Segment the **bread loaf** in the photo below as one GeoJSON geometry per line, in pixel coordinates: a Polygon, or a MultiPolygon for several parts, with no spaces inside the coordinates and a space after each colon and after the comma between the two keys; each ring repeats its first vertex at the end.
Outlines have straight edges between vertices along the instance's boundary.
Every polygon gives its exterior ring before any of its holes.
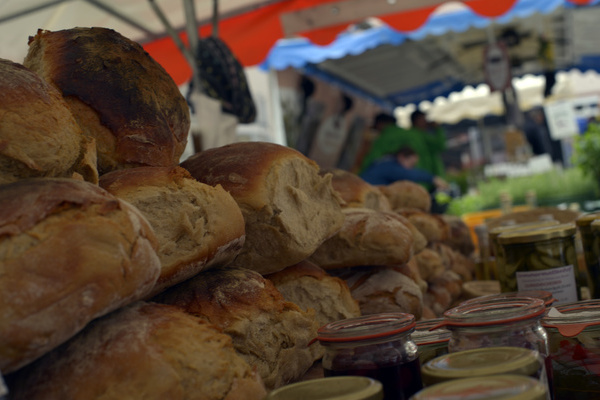
{"type": "Polygon", "coordinates": [[[319,326],[339,320],[360,316],[360,309],[358,303],[352,296],[347,284],[344,280],[330,275],[325,271],[309,261],[304,261],[276,273],[266,276],[275,286],[287,301],[293,302],[306,311],[312,308],[316,313],[316,319],[319,326]]]}
{"type": "Polygon", "coordinates": [[[460,217],[449,215],[441,215],[448,226],[450,233],[448,239],[444,242],[453,249],[468,257],[472,257],[475,247],[468,226],[460,217]]]}
{"type": "Polygon", "coordinates": [[[391,184],[378,186],[383,193],[388,199],[391,205],[392,209],[405,208],[414,208],[426,212],[430,212],[432,203],[431,196],[427,190],[421,185],[411,181],[403,180],[401,181],[397,181],[391,184]]]}
{"type": "Polygon", "coordinates": [[[235,352],[230,338],[205,321],[171,306],[150,303],[138,302],[91,323],[86,329],[70,341],[19,372],[9,380],[11,399],[16,400],[46,399],[77,400],[138,400],[263,400],[266,394],[265,388],[256,373],[235,352]]]}
{"type": "Polygon", "coordinates": [[[197,180],[212,186],[219,184],[232,195],[240,207],[245,219],[246,241],[239,256],[231,264],[254,270],[264,274],[276,272],[305,259],[317,249],[321,243],[338,231],[344,220],[340,204],[341,200],[332,188],[330,175],[320,176],[317,164],[294,149],[276,144],[263,142],[240,142],[199,152],[180,164],[197,180]]]}
{"type": "Polygon", "coordinates": [[[413,239],[410,231],[395,213],[376,211],[364,208],[344,208],[345,220],[341,230],[325,242],[307,259],[322,268],[328,270],[338,268],[366,265],[389,265],[402,264],[408,261],[412,256],[413,239]]]}
{"type": "Polygon", "coordinates": [[[145,296],[153,288],[160,271],[160,263],[155,251],[157,244],[152,228],[137,209],[111,195],[97,186],[83,181],[55,178],[40,178],[23,180],[2,186],[0,193],[0,371],[8,373],[25,365],[64,342],[82,329],[91,320],[145,296]]]}
{"type": "Polygon", "coordinates": [[[204,318],[232,337],[235,349],[251,366],[255,367],[268,389],[273,389],[300,378],[321,355],[318,347],[309,347],[309,342],[316,337],[318,327],[313,310],[302,311],[296,304],[286,301],[273,284],[258,273],[247,269],[230,267],[204,271],[192,278],[161,293],[154,300],[179,307],[187,312],[204,318]]]}
{"type": "Polygon", "coordinates": [[[162,271],[152,294],[156,294],[168,287],[187,279],[204,269],[229,263],[241,250],[244,240],[244,219],[236,202],[220,185],[214,187],[198,182],[182,167],[141,167],[118,170],[103,175],[100,180],[100,186],[116,196],[134,205],[148,220],[156,233],[159,244],[158,255],[161,261],[162,271]]]}
{"type": "MultiPolygon", "coordinates": [[[[80,159],[84,157],[86,145],[81,129],[73,117],[65,101],[59,91],[30,70],[19,64],[0,58],[0,184],[14,182],[21,179],[36,177],[70,177],[75,172],[79,172],[80,159]]],[[[91,182],[97,182],[98,173],[95,165],[91,165],[91,169],[79,173],[91,182]]]]}
{"type": "Polygon", "coordinates": [[[392,211],[388,198],[384,195],[378,187],[370,184],[354,173],[340,169],[334,168],[321,170],[321,174],[324,175],[328,173],[332,173],[332,184],[334,189],[345,202],[344,207],[353,208],[367,208],[379,211],[392,211]]]}
{"type": "Polygon", "coordinates": [[[448,241],[450,234],[450,230],[449,226],[443,218],[439,215],[433,214],[412,208],[402,208],[400,209],[394,209],[397,213],[407,218],[425,237],[428,243],[444,241],[448,241]]]}
{"type": "Polygon", "coordinates": [[[172,78],[140,45],[110,29],[102,28],[74,28],[55,32],[39,30],[29,41],[29,50],[23,64],[60,90],[84,133],[96,139],[100,174],[130,166],[166,166],[177,165],[186,145],[190,124],[189,109],[185,100],[172,78]]]}

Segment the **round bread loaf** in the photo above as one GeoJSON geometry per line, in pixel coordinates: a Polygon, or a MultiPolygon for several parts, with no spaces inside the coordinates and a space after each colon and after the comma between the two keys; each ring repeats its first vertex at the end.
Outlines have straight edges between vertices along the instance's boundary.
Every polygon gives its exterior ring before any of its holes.
{"type": "MultiPolygon", "coordinates": [[[[54,87],[48,84],[32,71],[19,64],[0,58],[0,184],[14,182],[21,179],[36,177],[69,177],[78,171],[79,161],[84,158],[85,150],[89,144],[84,139],[81,128],[76,122],[60,92],[54,87]]],[[[88,180],[96,183],[98,175],[94,162],[82,175],[88,180]]]]}
{"type": "Polygon", "coordinates": [[[447,269],[445,264],[440,254],[434,250],[430,248],[426,248],[415,254],[414,259],[418,267],[420,275],[424,280],[429,281],[442,273],[447,269]]]}
{"type": "Polygon", "coordinates": [[[447,222],[439,215],[429,213],[413,208],[401,208],[399,209],[395,209],[395,212],[407,218],[423,235],[426,239],[428,243],[444,241],[448,241],[450,234],[450,228],[447,222]]]}
{"type": "Polygon", "coordinates": [[[294,303],[304,310],[313,309],[316,313],[316,320],[321,327],[330,322],[360,316],[360,309],[358,303],[352,296],[347,284],[344,280],[330,275],[321,268],[308,261],[303,261],[278,272],[265,277],[272,282],[286,300],[294,303]]]}
{"type": "Polygon", "coordinates": [[[64,342],[78,332],[91,320],[147,295],[153,287],[160,272],[160,262],[156,254],[157,242],[151,227],[138,210],[93,184],[65,178],[33,178],[4,185],[0,191],[0,369],[4,374],[16,370],[64,342]]]}
{"type": "Polygon", "coordinates": [[[235,349],[251,366],[255,367],[268,389],[273,389],[298,379],[312,366],[313,362],[321,356],[319,346],[309,346],[310,341],[315,338],[319,327],[315,319],[314,310],[303,311],[295,304],[285,300],[273,284],[258,273],[247,269],[226,267],[204,271],[192,278],[159,294],[154,300],[179,307],[187,312],[204,318],[232,337],[235,349]]]}
{"type": "Polygon", "coordinates": [[[66,100],[75,118],[85,134],[96,139],[98,155],[98,168],[101,174],[117,169],[134,166],[166,166],[177,165],[186,145],[190,124],[190,117],[188,105],[172,78],[140,45],[110,29],[102,28],[74,28],[55,32],[40,30],[29,41],[29,50],[23,64],[58,88],[66,100]]]}
{"type": "Polygon", "coordinates": [[[379,211],[392,211],[388,198],[384,195],[378,187],[370,184],[357,175],[351,172],[344,170],[335,168],[333,169],[324,169],[320,172],[322,176],[328,173],[332,173],[332,184],[334,189],[345,202],[344,207],[351,208],[367,208],[379,211]]]}
{"type": "Polygon", "coordinates": [[[395,213],[376,211],[364,208],[347,208],[343,210],[345,218],[342,228],[332,237],[325,242],[307,259],[326,270],[347,267],[366,265],[390,265],[403,264],[411,258],[413,253],[413,238],[409,229],[395,213]]]}
{"type": "Polygon", "coordinates": [[[211,186],[220,185],[231,194],[238,204],[245,219],[246,241],[239,256],[233,261],[232,265],[255,270],[262,274],[273,273],[304,260],[311,254],[327,239],[341,228],[344,218],[340,204],[341,200],[331,186],[331,175],[320,176],[317,164],[294,149],[273,143],[259,142],[240,142],[199,152],[180,164],[197,180],[211,186]]]}
{"type": "Polygon", "coordinates": [[[449,227],[449,236],[445,243],[453,249],[468,257],[473,255],[475,248],[470,232],[469,228],[465,222],[463,221],[461,217],[449,215],[441,215],[441,216],[449,227]]]}
{"type": "Polygon", "coordinates": [[[383,193],[388,199],[391,205],[392,209],[405,208],[415,208],[428,213],[431,209],[431,196],[427,190],[421,185],[411,181],[403,180],[401,181],[397,181],[391,184],[378,186],[383,193]]]}
{"type": "Polygon", "coordinates": [[[31,365],[19,371],[9,381],[11,399],[111,400],[262,400],[266,395],[266,391],[259,377],[243,359],[238,356],[233,348],[230,337],[200,318],[190,315],[174,307],[151,303],[138,302],[91,323],[85,330],[68,342],[31,365]]]}
{"type": "Polygon", "coordinates": [[[103,175],[100,180],[100,186],[116,196],[134,205],[148,219],[156,234],[159,244],[158,254],[162,265],[161,273],[152,294],[156,294],[168,287],[187,279],[204,269],[227,264],[234,259],[241,249],[245,239],[244,220],[236,201],[219,185],[214,187],[198,182],[182,167],[141,167],[118,170],[103,175]]]}

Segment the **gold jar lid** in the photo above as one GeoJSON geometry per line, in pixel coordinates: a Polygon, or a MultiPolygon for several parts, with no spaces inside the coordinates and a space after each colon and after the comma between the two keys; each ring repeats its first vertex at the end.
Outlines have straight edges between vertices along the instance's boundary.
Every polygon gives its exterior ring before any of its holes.
{"type": "Polygon", "coordinates": [[[499,235],[505,232],[509,232],[523,230],[528,229],[541,228],[558,225],[561,223],[556,220],[539,220],[541,221],[536,221],[524,223],[509,225],[499,226],[490,230],[488,234],[490,239],[490,241],[494,241],[499,235]]]}
{"type": "Polygon", "coordinates": [[[271,391],[264,400],[304,400],[308,399],[315,400],[383,400],[383,389],[382,384],[378,381],[367,377],[353,376],[340,376],[338,377],[329,377],[310,380],[287,385],[271,391]]]}
{"type": "Polygon", "coordinates": [[[422,368],[422,375],[423,383],[427,386],[450,380],[473,377],[479,377],[502,374],[512,374],[532,376],[536,374],[540,368],[539,352],[525,348],[504,346],[502,347],[491,347],[460,351],[439,356],[427,362],[422,368]]]}
{"type": "Polygon", "coordinates": [[[497,240],[501,244],[519,244],[532,243],[540,241],[567,237],[575,235],[576,231],[576,227],[574,223],[567,223],[546,227],[529,229],[503,233],[499,235],[497,240]]]}
{"type": "Polygon", "coordinates": [[[575,220],[576,225],[579,227],[585,227],[591,225],[594,220],[599,219],[600,219],[600,212],[593,212],[595,213],[590,213],[584,214],[579,217],[575,220]]]}
{"type": "Polygon", "coordinates": [[[458,399],[481,400],[542,400],[546,399],[547,393],[546,387],[538,380],[527,376],[506,374],[490,376],[459,379],[436,384],[420,391],[413,396],[410,400],[454,400],[458,399]]]}

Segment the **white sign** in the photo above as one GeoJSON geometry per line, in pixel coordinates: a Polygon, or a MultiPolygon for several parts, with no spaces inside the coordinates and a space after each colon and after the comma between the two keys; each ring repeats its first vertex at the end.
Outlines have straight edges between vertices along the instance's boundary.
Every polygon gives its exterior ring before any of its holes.
{"type": "Polygon", "coordinates": [[[572,103],[569,101],[559,101],[551,103],[547,103],[544,107],[547,122],[551,138],[555,140],[560,140],[578,135],[579,129],[576,117],[572,103]]]}
{"type": "Polygon", "coordinates": [[[486,81],[492,91],[501,91],[509,87],[511,79],[511,71],[510,62],[506,46],[502,43],[492,43],[484,48],[484,69],[486,81]]]}

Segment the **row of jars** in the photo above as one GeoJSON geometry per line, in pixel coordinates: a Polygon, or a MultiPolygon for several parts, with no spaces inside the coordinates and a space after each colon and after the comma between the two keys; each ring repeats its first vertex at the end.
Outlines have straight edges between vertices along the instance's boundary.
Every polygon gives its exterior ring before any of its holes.
{"type": "MultiPolygon", "coordinates": [[[[505,397],[493,397],[500,399],[600,399],[600,300],[591,300],[553,306],[554,299],[549,292],[515,292],[470,300],[445,312],[444,318],[416,323],[412,314],[392,313],[371,315],[334,322],[326,325],[319,330],[318,341],[326,348],[322,363],[325,377],[361,376],[381,384],[381,397],[339,397],[346,399],[424,400],[458,398],[461,390],[470,393],[473,400],[489,398],[486,387],[494,393],[502,393],[501,386],[508,388],[505,397]],[[517,393],[528,393],[526,397],[516,397],[517,393]],[[453,397],[444,397],[443,393],[453,393],[453,397]],[[483,391],[480,397],[475,389],[483,391]]],[[[310,386],[316,383],[308,381],[301,384],[310,386]]],[[[274,396],[288,387],[272,392],[274,396]]],[[[336,385],[326,385],[331,392],[336,385]]],[[[329,399],[312,395],[313,399],[329,399]]],[[[376,390],[369,382],[370,391],[376,390]]]]}

